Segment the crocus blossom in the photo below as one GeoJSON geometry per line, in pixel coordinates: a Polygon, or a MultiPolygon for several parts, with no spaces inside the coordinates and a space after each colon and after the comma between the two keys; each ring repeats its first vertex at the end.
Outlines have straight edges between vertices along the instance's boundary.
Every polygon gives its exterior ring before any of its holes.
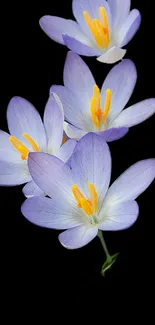
{"type": "Polygon", "coordinates": [[[79,140],[83,135],[89,132],[95,132],[103,136],[105,141],[112,141],[123,137],[128,131],[129,127],[141,123],[155,113],[155,98],[146,99],[123,110],[129,99],[130,98],[136,83],[137,75],[136,69],[134,64],[131,60],[125,59],[113,67],[107,76],[102,86],[101,91],[98,87],[90,70],[83,60],[76,54],[70,51],[69,50],[64,67],[64,86],[54,85],[51,87],[50,91],[58,94],[63,104],[65,118],[64,129],[68,137],[79,140]]]}
{"type": "Polygon", "coordinates": [[[73,0],[72,5],[73,13],[76,20],[75,21],[54,16],[43,16],[40,20],[40,26],[49,37],[59,43],[67,46],[71,50],[81,55],[90,56],[96,56],[98,61],[106,63],[114,63],[123,58],[127,50],[122,49],[133,37],[139,28],[141,20],[141,15],[137,9],[130,10],[131,0],[73,0]]]}
{"type": "Polygon", "coordinates": [[[44,123],[43,123],[39,114],[33,105],[25,99],[20,97],[13,97],[9,103],[7,110],[7,121],[10,134],[0,130],[0,185],[9,186],[17,185],[27,183],[23,189],[25,196],[29,197],[35,195],[42,195],[44,194],[40,188],[35,184],[30,175],[27,163],[29,152],[38,152],[42,151],[57,156],[65,162],[69,159],[74,149],[76,142],[75,140],[69,140],[61,146],[63,138],[63,130],[64,116],[62,104],[60,100],[56,94],[52,94],[46,105],[44,113],[44,123]]]}
{"type": "Polygon", "coordinates": [[[96,237],[100,230],[116,231],[125,229],[131,226],[137,219],[139,212],[139,208],[135,199],[148,187],[155,177],[155,159],[148,159],[137,162],[129,168],[109,187],[111,172],[111,157],[108,145],[101,137],[93,133],[89,133],[82,138],[77,144],[71,158],[71,168],[56,157],[43,153],[30,153],[28,160],[29,169],[33,179],[37,184],[50,198],[44,197],[34,197],[26,200],[23,204],[21,209],[24,216],[31,222],[39,226],[56,229],[67,229],[59,235],[59,240],[62,245],[69,249],[75,249],[84,246],[96,237]]]}

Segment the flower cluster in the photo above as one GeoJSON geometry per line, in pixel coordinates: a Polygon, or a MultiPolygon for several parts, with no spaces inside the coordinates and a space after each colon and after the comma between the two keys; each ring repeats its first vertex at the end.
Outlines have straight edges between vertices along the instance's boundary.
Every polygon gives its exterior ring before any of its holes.
{"type": "Polygon", "coordinates": [[[137,9],[130,10],[130,0],[73,0],[73,11],[76,21],[50,16],[41,17],[40,24],[43,30],[54,40],[67,46],[70,50],[67,55],[64,67],[63,77],[64,85],[52,85],[50,91],[42,122],[40,115],[32,104],[22,97],[13,97],[7,106],[7,121],[10,134],[0,130],[0,186],[15,186],[24,183],[23,192],[26,198],[21,208],[22,213],[30,222],[43,227],[65,230],[59,236],[60,244],[69,249],[74,249],[82,247],[98,236],[100,239],[107,258],[102,268],[102,275],[115,261],[118,254],[110,255],[107,248],[101,231],[116,231],[128,228],[137,220],[139,209],[136,199],[151,183],[155,177],[155,158],[148,159],[137,162],[129,168],[111,184],[111,154],[107,143],[121,138],[128,132],[130,127],[138,124],[144,121],[155,113],[155,98],[150,98],[125,108],[133,92],[137,78],[137,72],[134,64],[130,59],[125,59],[115,65],[111,70],[104,81],[100,90],[89,68],[79,55],[96,56],[98,61],[106,63],[114,63],[122,59],[126,52],[123,47],[130,41],[140,26],[141,16],[137,9]]]}

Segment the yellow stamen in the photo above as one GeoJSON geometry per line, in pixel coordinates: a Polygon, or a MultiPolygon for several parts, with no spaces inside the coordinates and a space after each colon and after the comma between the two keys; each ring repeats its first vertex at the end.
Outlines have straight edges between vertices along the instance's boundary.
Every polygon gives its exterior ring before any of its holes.
{"type": "Polygon", "coordinates": [[[95,33],[94,35],[93,35],[95,39],[97,44],[98,44],[98,46],[103,48],[104,46],[104,32],[102,27],[100,23],[97,19],[92,19],[92,23],[94,27],[95,33]]]}
{"type": "Polygon", "coordinates": [[[88,183],[88,187],[90,195],[90,199],[92,207],[93,213],[96,213],[98,205],[98,196],[95,188],[93,184],[92,183],[88,183]]]}
{"type": "Polygon", "coordinates": [[[11,135],[9,139],[11,143],[15,148],[21,155],[21,159],[24,160],[26,160],[28,155],[29,151],[26,147],[26,146],[23,145],[22,142],[19,141],[16,137],[12,136],[11,135]]]}
{"type": "Polygon", "coordinates": [[[90,110],[92,115],[92,120],[94,125],[97,126],[98,129],[100,126],[99,120],[97,115],[96,114],[96,98],[93,96],[91,100],[90,106],[90,110]]]}
{"type": "Polygon", "coordinates": [[[24,134],[21,135],[31,144],[32,148],[35,152],[40,152],[40,150],[38,146],[35,142],[29,135],[24,133],[24,134]]]}
{"type": "Polygon", "coordinates": [[[111,89],[107,89],[106,92],[106,96],[104,108],[103,115],[103,119],[102,123],[105,123],[107,119],[109,112],[111,103],[112,93],[111,89]]]}
{"type": "Polygon", "coordinates": [[[100,7],[99,10],[99,14],[100,20],[96,19],[92,19],[89,15],[87,11],[85,11],[83,12],[83,16],[87,24],[89,29],[95,40],[98,46],[102,48],[108,48],[110,41],[109,25],[107,16],[106,11],[104,7],[100,7]]]}
{"type": "Polygon", "coordinates": [[[93,211],[92,212],[92,208],[89,202],[89,201],[84,198],[82,198],[80,204],[81,202],[81,206],[83,210],[85,213],[85,214],[90,215],[92,215],[93,211]]]}
{"type": "Polygon", "coordinates": [[[90,108],[92,120],[93,123],[98,129],[100,132],[100,124],[106,122],[110,109],[112,95],[112,91],[109,89],[106,90],[106,95],[104,109],[102,112],[101,103],[101,98],[100,91],[97,85],[94,85],[93,91],[93,95],[90,102],[90,108]]]}
{"type": "Polygon", "coordinates": [[[72,187],[72,192],[77,202],[78,206],[78,208],[82,208],[85,214],[87,215],[91,215],[95,213],[96,213],[98,206],[98,196],[95,188],[93,184],[89,183],[88,184],[88,188],[90,195],[90,200],[89,200],[86,198],[84,196],[81,192],[76,184],[75,183],[72,187]]]}
{"type": "MultiPolygon", "coordinates": [[[[11,143],[15,148],[21,155],[21,159],[24,160],[26,160],[28,156],[28,152],[29,154],[30,150],[28,150],[26,146],[14,136],[10,136],[9,139],[11,143]]],[[[31,144],[33,151],[38,152],[41,150],[39,148],[33,139],[27,134],[23,133],[25,134],[22,134],[25,139],[31,144]]]]}
{"type": "Polygon", "coordinates": [[[75,183],[72,187],[72,192],[77,202],[79,208],[81,208],[81,199],[85,199],[83,195],[78,188],[76,184],[75,183]]]}
{"type": "Polygon", "coordinates": [[[103,115],[103,113],[101,109],[101,100],[100,91],[97,85],[94,85],[93,92],[93,96],[90,103],[90,109],[92,117],[92,122],[93,120],[94,125],[96,125],[99,130],[100,128],[100,120],[103,115]]]}
{"type": "Polygon", "coordinates": [[[100,7],[99,10],[100,22],[103,27],[105,38],[105,40],[107,44],[106,43],[107,47],[108,47],[110,40],[109,29],[109,25],[106,11],[104,7],[100,7]]]}

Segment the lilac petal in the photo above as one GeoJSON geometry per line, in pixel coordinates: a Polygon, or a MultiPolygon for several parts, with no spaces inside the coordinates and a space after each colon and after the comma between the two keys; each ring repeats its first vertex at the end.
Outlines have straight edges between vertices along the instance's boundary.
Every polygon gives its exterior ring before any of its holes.
{"type": "Polygon", "coordinates": [[[123,47],[131,40],[139,28],[140,26],[141,20],[141,16],[140,12],[137,9],[133,9],[130,13],[128,17],[122,27],[119,32],[119,40],[118,40],[121,45],[119,46],[123,47]]]}
{"type": "Polygon", "coordinates": [[[63,86],[61,86],[53,85],[50,89],[50,93],[53,92],[54,92],[59,96],[62,103],[63,104],[65,119],[71,123],[72,124],[79,128],[84,129],[88,122],[86,117],[86,113],[83,110],[80,102],[74,95],[70,90],[63,86]]]}
{"type": "Polygon", "coordinates": [[[93,95],[93,88],[96,83],[92,74],[90,70],[84,61],[78,55],[74,53],[69,51],[65,62],[64,71],[64,86],[67,88],[76,96],[82,107],[83,111],[87,110],[90,115],[90,102],[93,95]]]}
{"type": "Polygon", "coordinates": [[[87,132],[80,129],[72,125],[67,123],[68,122],[64,122],[64,128],[65,132],[69,138],[79,140],[86,134],[87,134],[87,132]]]}
{"type": "Polygon", "coordinates": [[[47,198],[40,197],[38,196],[39,197],[34,197],[26,200],[23,204],[21,208],[21,210],[24,216],[31,222],[36,225],[48,228],[59,229],[65,229],[75,227],[81,225],[81,222],[79,216],[75,216],[74,213],[73,209],[68,206],[68,211],[64,211],[61,207],[61,201],[60,199],[60,204],[58,204],[51,199],[47,198]]]}
{"type": "Polygon", "coordinates": [[[129,13],[131,4],[131,0],[108,0],[108,3],[111,11],[112,17],[112,25],[113,29],[115,29],[121,25],[126,19],[129,13]]]}
{"type": "Polygon", "coordinates": [[[46,145],[46,137],[44,127],[41,118],[39,114],[33,105],[25,99],[20,97],[13,97],[9,103],[8,105],[7,112],[7,117],[8,125],[11,135],[15,136],[26,145],[28,149],[32,149],[27,140],[26,141],[22,135],[24,133],[28,134],[36,143],[39,146],[40,150],[44,149],[46,145]]]}
{"type": "Polygon", "coordinates": [[[102,0],[73,0],[72,9],[73,7],[73,13],[77,21],[82,29],[87,35],[87,36],[93,40],[94,40],[92,34],[91,34],[83,16],[83,12],[86,11],[87,11],[89,15],[93,18],[99,19],[99,7],[104,7],[106,11],[108,19],[109,27],[111,31],[111,14],[109,6],[107,2],[108,1],[102,0]]]}
{"type": "Polygon", "coordinates": [[[10,135],[7,133],[0,130],[0,185],[3,185],[10,186],[22,184],[30,180],[31,178],[29,174],[27,163],[26,161],[21,160],[20,155],[15,149],[12,145],[9,140],[10,135]]]}
{"type": "Polygon", "coordinates": [[[126,126],[130,127],[138,124],[144,121],[150,117],[155,113],[155,98],[151,98],[142,101],[136,104],[129,107],[121,112],[115,120],[113,121],[112,126],[117,127],[122,126],[126,126]]]}
{"type": "Polygon", "coordinates": [[[5,186],[13,186],[22,184],[27,182],[31,180],[31,177],[28,170],[27,163],[24,164],[11,162],[7,161],[2,161],[1,159],[0,164],[0,185],[5,186]]]}
{"type": "Polygon", "coordinates": [[[60,243],[66,248],[69,249],[75,249],[80,248],[86,245],[91,241],[97,236],[98,230],[97,226],[86,228],[83,224],[83,226],[76,227],[72,229],[66,230],[66,231],[61,233],[58,238],[59,238],[60,243]]]}
{"type": "Polygon", "coordinates": [[[111,64],[115,63],[123,58],[126,53],[126,50],[124,49],[122,49],[116,46],[113,47],[108,50],[103,54],[97,58],[98,61],[103,63],[107,63],[111,64]]]}
{"type": "Polygon", "coordinates": [[[110,204],[122,202],[129,200],[133,200],[137,198],[142,192],[144,192],[154,179],[155,177],[155,159],[147,159],[138,162],[133,165],[129,168],[121,175],[118,178],[111,186],[108,191],[105,200],[108,204],[110,204]]]}
{"type": "Polygon", "coordinates": [[[42,29],[51,39],[61,44],[65,44],[64,43],[62,35],[64,33],[66,33],[72,37],[77,37],[78,39],[82,38],[86,38],[81,29],[79,25],[75,21],[54,16],[43,16],[40,20],[39,22],[42,29]]]}
{"type": "Polygon", "coordinates": [[[77,140],[70,139],[62,145],[56,155],[57,157],[58,158],[64,162],[67,162],[71,156],[73,152],[77,142],[75,141],[77,140]]]}
{"type": "Polygon", "coordinates": [[[54,201],[58,202],[60,205],[61,200],[61,206],[65,209],[72,205],[72,206],[76,208],[75,211],[81,211],[77,207],[74,199],[72,193],[72,184],[73,186],[72,172],[70,168],[60,160],[56,157],[48,154],[42,153],[29,153],[28,164],[31,176],[35,182],[48,196],[52,197],[54,201]]]}
{"type": "Polygon", "coordinates": [[[136,68],[134,64],[131,60],[126,59],[121,62],[112,68],[108,75],[107,76],[103,84],[101,91],[102,103],[102,107],[104,107],[106,89],[107,90],[109,87],[112,91],[112,97],[110,111],[107,120],[109,126],[111,123],[116,117],[123,109],[131,96],[132,93],[137,79],[137,75],[136,68]]]}
{"type": "Polygon", "coordinates": [[[49,98],[45,108],[44,117],[44,123],[47,136],[48,144],[48,153],[53,154],[55,155],[56,153],[60,148],[62,142],[63,134],[63,133],[64,113],[62,104],[57,94],[53,93],[52,93],[49,98]]]}
{"type": "Polygon", "coordinates": [[[17,151],[13,146],[9,140],[10,136],[11,135],[1,130],[0,131],[0,160],[7,161],[5,162],[19,163],[23,163],[23,161],[21,159],[20,155],[17,151]]]}
{"type": "Polygon", "coordinates": [[[102,136],[103,140],[107,142],[111,142],[119,139],[126,135],[129,130],[129,128],[127,127],[117,127],[119,128],[115,127],[117,128],[113,128],[100,132],[96,133],[101,136],[102,136]]]}
{"type": "Polygon", "coordinates": [[[74,152],[71,158],[71,166],[73,174],[73,178],[75,183],[79,188],[82,193],[89,199],[88,183],[92,183],[94,185],[98,195],[99,203],[99,208],[105,196],[109,185],[111,173],[111,157],[108,145],[106,143],[101,137],[93,133],[89,133],[82,138],[77,144],[75,148],[74,152]]]}
{"type": "Polygon", "coordinates": [[[81,36],[81,38],[79,41],[77,38],[69,36],[68,34],[63,34],[63,40],[65,45],[71,50],[76,53],[80,55],[89,56],[97,56],[101,53],[100,52],[92,48],[93,44],[86,44],[83,42],[85,41],[81,36]]]}
{"type": "Polygon", "coordinates": [[[30,198],[34,196],[44,196],[45,194],[35,183],[32,179],[31,181],[26,184],[23,188],[22,191],[25,196],[25,197],[30,198]]]}
{"type": "MultiPolygon", "coordinates": [[[[107,231],[114,231],[126,229],[133,225],[134,223],[137,219],[139,213],[139,209],[138,205],[136,201],[124,201],[126,202],[122,202],[110,205],[102,209],[105,209],[103,221],[101,223],[99,227],[99,229],[107,231]]],[[[101,213],[102,215],[102,210],[101,213]]]]}

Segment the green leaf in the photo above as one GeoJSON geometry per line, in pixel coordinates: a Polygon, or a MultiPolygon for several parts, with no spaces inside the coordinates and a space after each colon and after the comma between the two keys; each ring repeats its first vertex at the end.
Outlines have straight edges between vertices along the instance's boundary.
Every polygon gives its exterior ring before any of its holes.
{"type": "Polygon", "coordinates": [[[110,269],[111,269],[112,266],[115,262],[119,254],[120,253],[115,253],[115,254],[107,258],[105,262],[102,266],[101,271],[101,275],[104,276],[105,276],[105,272],[110,269]]]}

